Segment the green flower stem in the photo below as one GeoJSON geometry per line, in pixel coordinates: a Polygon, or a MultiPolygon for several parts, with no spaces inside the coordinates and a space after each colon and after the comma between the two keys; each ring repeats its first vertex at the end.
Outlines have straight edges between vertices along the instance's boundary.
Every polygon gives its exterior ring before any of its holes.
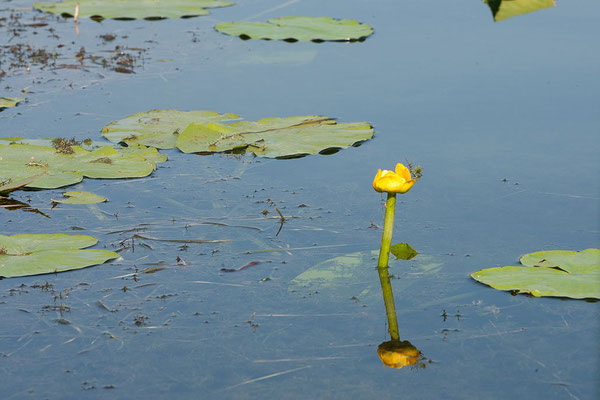
{"type": "Polygon", "coordinates": [[[392,340],[399,340],[399,336],[397,319],[393,295],[392,288],[390,280],[388,270],[388,266],[384,267],[378,267],[379,276],[381,284],[388,321],[389,330],[390,334],[392,340]]]}
{"type": "Polygon", "coordinates": [[[388,266],[389,255],[393,230],[396,197],[396,193],[388,193],[386,205],[386,211],[385,215],[384,226],[381,243],[378,265],[380,268],[388,266]]]}

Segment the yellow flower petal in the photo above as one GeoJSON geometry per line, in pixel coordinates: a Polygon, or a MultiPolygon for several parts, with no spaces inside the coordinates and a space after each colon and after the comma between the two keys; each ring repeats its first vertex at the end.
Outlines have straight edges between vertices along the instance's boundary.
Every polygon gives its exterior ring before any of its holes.
{"type": "Polygon", "coordinates": [[[411,174],[409,169],[402,164],[400,163],[398,163],[395,170],[397,175],[401,176],[402,177],[407,181],[409,181],[412,179],[411,174]]]}
{"type": "Polygon", "coordinates": [[[378,171],[373,182],[373,187],[377,192],[400,193],[406,193],[414,184],[415,180],[411,178],[410,171],[402,164],[398,163],[396,166],[396,173],[388,170],[378,170],[378,171]]]}

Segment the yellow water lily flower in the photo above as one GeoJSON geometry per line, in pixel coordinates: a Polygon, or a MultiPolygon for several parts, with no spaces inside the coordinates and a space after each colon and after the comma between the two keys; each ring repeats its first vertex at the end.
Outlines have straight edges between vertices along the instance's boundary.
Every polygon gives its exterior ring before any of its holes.
{"type": "Polygon", "coordinates": [[[377,192],[400,193],[405,193],[411,189],[415,181],[412,177],[409,169],[399,162],[396,166],[395,172],[387,170],[383,170],[379,169],[373,182],[373,187],[377,192]]]}

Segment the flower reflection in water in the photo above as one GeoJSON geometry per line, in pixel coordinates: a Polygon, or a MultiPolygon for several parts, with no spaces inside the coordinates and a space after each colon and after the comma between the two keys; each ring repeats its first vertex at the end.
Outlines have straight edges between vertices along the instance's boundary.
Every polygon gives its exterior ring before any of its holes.
{"type": "MultiPolygon", "coordinates": [[[[408,341],[391,340],[382,343],[378,346],[377,352],[385,367],[387,367],[399,369],[405,366],[412,366],[422,359],[420,351],[408,341]]],[[[420,363],[420,366],[425,367],[425,363],[420,363]]]]}

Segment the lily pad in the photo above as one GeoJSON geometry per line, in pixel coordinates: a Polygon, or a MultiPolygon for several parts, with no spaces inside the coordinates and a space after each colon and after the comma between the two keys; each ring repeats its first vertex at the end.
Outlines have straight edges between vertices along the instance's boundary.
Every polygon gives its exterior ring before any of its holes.
{"type": "Polygon", "coordinates": [[[578,252],[558,250],[537,252],[522,256],[520,261],[523,266],[512,266],[489,268],[471,273],[472,278],[496,289],[512,291],[518,293],[529,293],[536,297],[544,296],[561,297],[566,297],[578,299],[593,298],[600,299],[600,249],[589,249],[578,252]]]}
{"type": "Polygon", "coordinates": [[[221,122],[228,120],[235,120],[241,118],[237,115],[231,113],[221,114],[211,111],[182,111],[171,109],[165,110],[152,110],[145,112],[133,114],[123,119],[112,122],[102,128],[102,135],[113,143],[124,143],[128,145],[136,143],[154,147],[160,149],[169,149],[174,148],[180,133],[192,122],[199,123],[221,122]]]}
{"type": "Polygon", "coordinates": [[[76,4],[79,4],[78,17],[87,17],[115,19],[150,19],[171,18],[200,16],[209,14],[208,8],[223,7],[233,5],[233,2],[221,0],[68,0],[56,3],[46,2],[38,2],[33,4],[33,8],[45,12],[70,16],[74,16],[76,4]]]}
{"type": "Polygon", "coordinates": [[[93,204],[105,202],[108,200],[104,197],[90,192],[67,191],[63,193],[64,199],[55,200],[54,198],[50,200],[55,203],[70,204],[93,204]]]}
{"type": "Polygon", "coordinates": [[[0,97],[0,111],[1,111],[6,108],[9,108],[14,107],[19,103],[25,100],[25,98],[19,97],[0,97]]]}
{"type": "Polygon", "coordinates": [[[391,253],[398,259],[409,260],[413,258],[419,254],[414,248],[407,243],[397,243],[399,244],[392,245],[390,249],[391,253]]]}
{"type": "Polygon", "coordinates": [[[275,158],[285,158],[320,153],[333,152],[341,148],[351,146],[372,138],[373,130],[368,122],[350,123],[338,123],[332,118],[321,116],[300,116],[284,118],[266,118],[255,122],[251,121],[225,122],[241,118],[237,115],[231,113],[223,114],[207,111],[152,110],[148,112],[135,114],[109,124],[102,129],[103,135],[112,142],[123,143],[130,145],[137,143],[164,149],[176,147],[186,153],[208,153],[230,151],[246,151],[262,157],[275,158]]]}
{"type": "Polygon", "coordinates": [[[516,16],[547,8],[553,7],[556,5],[555,0],[481,0],[488,5],[492,12],[495,21],[501,21],[516,16]]]}
{"type": "Polygon", "coordinates": [[[339,20],[329,17],[288,16],[270,19],[266,22],[233,22],[216,25],[215,29],[222,33],[234,36],[239,36],[244,39],[258,39],[296,41],[342,41],[346,42],[363,40],[374,32],[370,25],[353,20],[339,20]]]}
{"type": "Polygon", "coordinates": [[[180,135],[176,144],[179,149],[185,153],[200,152],[219,152],[235,150],[243,150],[262,157],[273,158],[287,158],[320,153],[332,152],[372,138],[373,134],[372,126],[367,122],[353,123],[338,123],[334,120],[323,116],[297,116],[285,118],[268,118],[257,121],[242,121],[229,124],[213,123],[203,124],[191,123],[180,135]]]}
{"type": "MultiPolygon", "coordinates": [[[[363,303],[373,303],[381,301],[381,287],[378,272],[376,267],[379,250],[368,251],[351,253],[324,261],[308,269],[296,277],[289,283],[288,291],[301,294],[312,293],[318,291],[320,299],[331,301],[348,299],[355,297],[363,303]]],[[[426,274],[432,274],[440,270],[442,264],[436,257],[420,254],[408,264],[404,261],[390,260],[390,273],[394,273],[394,268],[402,265],[411,265],[411,272],[420,272],[419,276],[426,274]]],[[[411,275],[403,275],[400,269],[397,273],[402,274],[401,279],[394,280],[393,285],[395,290],[400,291],[418,281],[411,275]]]]}
{"type": "Polygon", "coordinates": [[[141,148],[119,151],[109,146],[100,147],[90,151],[78,145],[70,146],[66,148],[58,149],[51,147],[11,142],[3,145],[4,139],[0,144],[0,181],[8,180],[17,181],[45,172],[45,174],[27,185],[27,187],[46,189],[67,186],[81,181],[83,177],[94,178],[124,178],[143,177],[152,173],[156,168],[156,162],[166,160],[166,156],[158,154],[154,148],[141,148]]]}
{"type": "Polygon", "coordinates": [[[97,238],[85,235],[49,234],[22,234],[9,236],[0,235],[0,277],[6,278],[59,272],[87,267],[104,263],[109,260],[119,258],[118,254],[112,251],[91,249],[87,250],[79,250],[97,244],[97,238]]]}
{"type": "MultiPolygon", "coordinates": [[[[54,148],[58,153],[69,154],[73,153],[73,146],[77,146],[88,151],[93,151],[106,146],[106,142],[93,141],[89,139],[82,141],[77,141],[73,139],[56,138],[52,139],[47,138],[39,139],[26,139],[18,137],[11,137],[7,138],[0,138],[0,144],[24,144],[41,146],[54,148]]],[[[156,147],[150,146],[146,146],[136,143],[132,143],[124,147],[118,147],[117,152],[124,154],[135,154],[155,163],[167,161],[167,156],[157,151],[156,147]]]]}
{"type": "Polygon", "coordinates": [[[27,185],[30,184],[44,175],[48,171],[44,171],[39,173],[35,173],[31,175],[20,177],[19,179],[7,178],[0,180],[0,195],[4,195],[27,185]]]}

